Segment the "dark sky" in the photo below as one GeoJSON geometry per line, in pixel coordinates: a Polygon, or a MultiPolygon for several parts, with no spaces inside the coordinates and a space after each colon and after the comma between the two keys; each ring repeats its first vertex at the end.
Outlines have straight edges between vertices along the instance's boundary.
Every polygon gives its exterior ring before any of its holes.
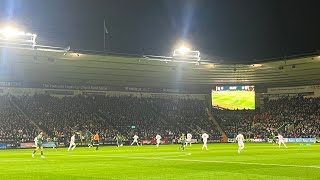
{"type": "Polygon", "coordinates": [[[108,51],[130,54],[140,54],[169,55],[178,41],[183,39],[188,41],[194,49],[200,50],[202,54],[212,57],[221,57],[227,62],[251,61],[255,59],[265,59],[314,52],[320,49],[320,0],[297,1],[293,0],[251,0],[163,0],[50,0],[0,0],[0,22],[6,22],[11,21],[23,26],[24,29],[38,34],[38,42],[45,45],[65,46],[69,45],[74,49],[103,50],[103,20],[106,19],[108,31],[107,40],[107,47],[108,51]]]}

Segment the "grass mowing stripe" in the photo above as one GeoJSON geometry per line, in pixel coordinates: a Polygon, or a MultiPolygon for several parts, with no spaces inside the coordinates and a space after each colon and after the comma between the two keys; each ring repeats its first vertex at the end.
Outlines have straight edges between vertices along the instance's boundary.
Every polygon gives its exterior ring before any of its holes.
{"type": "MultiPolygon", "coordinates": [[[[320,166],[310,166],[298,165],[280,164],[263,163],[245,162],[237,162],[225,161],[209,160],[205,160],[187,159],[169,159],[170,156],[166,157],[154,157],[150,158],[146,157],[141,157],[123,156],[113,156],[95,155],[69,155],[72,156],[86,156],[97,157],[116,158],[122,158],[135,159],[152,160],[156,160],[175,161],[196,162],[211,163],[232,164],[251,165],[268,166],[290,167],[309,168],[311,168],[320,169],[320,166]]],[[[187,156],[191,155],[191,153],[187,153],[189,154],[173,156],[176,157],[187,156]]]]}
{"type": "Polygon", "coordinates": [[[313,144],[310,146],[301,146],[298,144],[289,144],[289,149],[281,148],[265,143],[246,143],[246,148],[240,156],[237,153],[237,144],[209,144],[210,151],[201,151],[202,144],[196,144],[191,147],[187,147],[184,153],[178,150],[179,145],[170,145],[162,146],[158,149],[154,146],[144,146],[140,147],[132,146],[126,146],[119,148],[108,146],[101,147],[100,151],[90,148],[77,148],[73,151],[68,152],[66,148],[61,148],[57,151],[54,149],[45,149],[45,159],[40,158],[39,152],[34,159],[31,156],[33,149],[6,150],[0,151],[0,175],[1,179],[84,179],[151,179],[180,179],[185,176],[189,179],[235,179],[241,177],[241,179],[279,179],[283,180],[304,179],[320,179],[320,164],[318,160],[320,159],[319,144],[313,144]]]}

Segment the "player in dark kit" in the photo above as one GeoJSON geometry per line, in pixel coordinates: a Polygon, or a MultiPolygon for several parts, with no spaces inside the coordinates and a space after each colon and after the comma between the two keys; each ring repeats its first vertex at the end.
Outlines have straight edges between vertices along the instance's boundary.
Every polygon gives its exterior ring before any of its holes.
{"type": "Polygon", "coordinates": [[[53,139],[53,141],[55,145],[55,149],[57,150],[59,145],[59,142],[58,137],[54,136],[53,139]]]}
{"type": "Polygon", "coordinates": [[[52,142],[53,141],[55,145],[54,149],[55,148],[57,150],[59,145],[59,141],[58,134],[59,136],[58,131],[56,131],[55,127],[54,129],[52,142]]]}
{"type": "Polygon", "coordinates": [[[34,157],[34,156],[38,149],[40,148],[41,152],[41,158],[45,158],[43,154],[43,134],[41,130],[39,134],[36,138],[36,148],[32,154],[33,159],[34,157]]]}
{"type": "Polygon", "coordinates": [[[181,150],[184,151],[186,141],[186,137],[183,133],[180,138],[181,147],[180,145],[179,149],[183,149],[181,150]]]}
{"type": "Polygon", "coordinates": [[[272,143],[273,145],[276,144],[276,137],[274,133],[272,131],[271,136],[272,143]]]}
{"type": "Polygon", "coordinates": [[[93,135],[90,131],[86,130],[86,135],[85,136],[87,145],[89,148],[93,147],[93,135]]]}
{"type": "Polygon", "coordinates": [[[117,134],[115,138],[117,143],[117,148],[121,146],[123,146],[123,137],[119,134],[117,134]]]}

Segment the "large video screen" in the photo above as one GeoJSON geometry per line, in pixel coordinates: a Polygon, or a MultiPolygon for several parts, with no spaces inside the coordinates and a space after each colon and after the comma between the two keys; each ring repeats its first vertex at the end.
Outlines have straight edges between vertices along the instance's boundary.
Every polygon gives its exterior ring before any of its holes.
{"type": "Polygon", "coordinates": [[[212,90],[212,106],[219,108],[233,110],[237,110],[248,109],[252,110],[255,109],[255,95],[254,86],[216,86],[216,89],[212,90]]]}

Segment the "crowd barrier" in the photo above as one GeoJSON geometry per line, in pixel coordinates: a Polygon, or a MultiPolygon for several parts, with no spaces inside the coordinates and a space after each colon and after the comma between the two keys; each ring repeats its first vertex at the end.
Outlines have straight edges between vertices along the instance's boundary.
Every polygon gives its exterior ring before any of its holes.
{"type": "MultiPolygon", "coordinates": [[[[245,142],[253,142],[258,143],[267,142],[267,140],[265,139],[257,139],[252,138],[248,139],[245,139],[244,143],[245,142]]],[[[236,142],[235,138],[228,138],[228,142],[231,143],[232,143],[236,142]]]]}
{"type": "Polygon", "coordinates": [[[0,149],[6,149],[7,148],[7,144],[1,143],[0,144],[0,149]]]}
{"type": "MultiPolygon", "coordinates": [[[[156,144],[156,140],[155,139],[151,139],[149,140],[141,140],[141,143],[144,144],[156,144]]],[[[161,141],[161,144],[169,144],[170,143],[169,139],[161,139],[160,143],[161,141]]]]}
{"type": "MultiPolygon", "coordinates": [[[[284,138],[284,142],[289,143],[313,143],[320,142],[320,139],[314,138],[284,138]]],[[[245,139],[245,142],[257,142],[255,143],[262,142],[267,142],[271,143],[272,141],[272,139],[254,139],[250,138],[252,139],[245,139]]],[[[235,142],[235,138],[228,138],[228,142],[230,143],[234,143],[235,142]]],[[[277,142],[277,139],[276,140],[277,142]]]]}
{"type": "Polygon", "coordinates": [[[56,146],[57,145],[53,142],[47,142],[43,144],[43,147],[46,148],[55,148],[56,146]]]}
{"type": "MultiPolygon", "coordinates": [[[[198,140],[196,139],[191,139],[191,143],[198,143],[198,140]]],[[[181,143],[181,141],[182,140],[178,139],[178,143],[181,143]]]]}
{"type": "MultiPolygon", "coordinates": [[[[19,144],[9,143],[0,143],[0,149],[17,148],[34,148],[36,143],[32,142],[24,142],[19,144]]],[[[320,138],[284,138],[284,142],[289,143],[320,143],[320,138]]],[[[236,143],[235,138],[226,138],[228,139],[212,140],[208,140],[208,143],[217,143],[221,142],[221,143],[225,142],[232,143],[236,143]]],[[[273,139],[257,139],[251,138],[249,139],[245,139],[245,142],[249,142],[258,143],[267,142],[271,143],[273,139]]],[[[150,139],[148,140],[141,140],[140,143],[147,145],[156,144],[156,140],[154,139],[150,139]]],[[[53,148],[57,145],[53,142],[47,142],[43,144],[43,147],[48,148],[53,148]]],[[[105,145],[115,145],[117,141],[103,141],[105,142],[101,142],[98,144],[105,145]]],[[[160,144],[171,144],[173,141],[169,139],[162,139],[160,144]]],[[[192,143],[202,143],[196,139],[192,139],[192,143]]],[[[124,144],[130,144],[130,141],[124,141],[124,144]]],[[[60,143],[59,147],[60,146],[64,146],[64,143],[60,143]]],[[[174,143],[180,143],[180,140],[179,140],[174,143]]],[[[88,144],[80,144],[85,146],[88,144]]]]}
{"type": "Polygon", "coordinates": [[[317,139],[315,138],[284,138],[285,142],[292,143],[316,143],[317,139]]]}
{"type": "Polygon", "coordinates": [[[25,143],[20,143],[20,148],[31,148],[35,147],[35,143],[33,142],[23,142],[25,143]]]}
{"type": "MultiPolygon", "coordinates": [[[[33,148],[35,147],[35,143],[33,142],[23,142],[25,143],[20,143],[20,148],[33,148]]],[[[46,148],[52,148],[56,147],[55,143],[53,142],[45,142],[44,144],[43,142],[43,147],[46,148]]]]}

